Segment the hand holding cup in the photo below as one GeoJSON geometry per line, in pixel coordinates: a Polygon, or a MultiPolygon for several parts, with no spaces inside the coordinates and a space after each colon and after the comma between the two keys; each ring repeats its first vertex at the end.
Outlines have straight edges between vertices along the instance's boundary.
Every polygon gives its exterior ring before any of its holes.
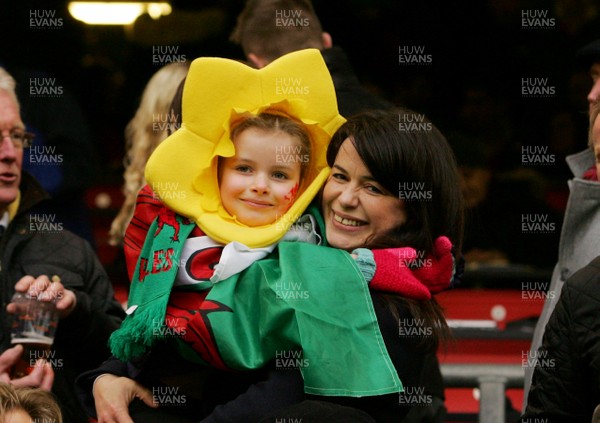
{"type": "Polygon", "coordinates": [[[72,310],[73,301],[64,297],[65,290],[57,276],[53,278],[52,283],[45,275],[35,279],[29,276],[25,276],[16,283],[16,291],[7,309],[14,317],[13,323],[11,327],[11,344],[23,346],[21,358],[13,367],[10,375],[11,379],[25,377],[30,374],[44,361],[58,361],[51,349],[61,310],[58,309],[58,304],[62,301],[63,312],[72,310]]]}
{"type": "MultiPolygon", "coordinates": [[[[42,301],[54,302],[60,318],[65,318],[73,311],[76,305],[76,297],[74,292],[65,288],[62,284],[59,276],[55,275],[50,279],[46,275],[42,275],[36,278],[28,275],[23,277],[16,283],[15,288],[16,292],[26,293],[33,297],[39,298],[42,301]]],[[[7,307],[8,312],[14,314],[16,310],[14,303],[11,302],[7,307]]]]}
{"type": "Polygon", "coordinates": [[[10,377],[10,373],[17,362],[22,359],[24,351],[23,345],[16,345],[6,350],[0,355],[0,382],[5,383],[9,383],[17,387],[30,387],[39,388],[43,390],[50,391],[52,387],[54,379],[54,372],[49,363],[44,360],[39,360],[32,372],[28,375],[21,378],[14,379],[10,377]]]}

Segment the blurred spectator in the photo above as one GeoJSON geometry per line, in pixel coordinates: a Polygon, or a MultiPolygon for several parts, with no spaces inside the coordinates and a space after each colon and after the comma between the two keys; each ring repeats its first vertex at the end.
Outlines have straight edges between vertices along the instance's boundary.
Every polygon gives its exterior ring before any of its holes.
{"type": "Polygon", "coordinates": [[[467,266],[472,268],[484,264],[501,265],[522,264],[540,267],[551,267],[556,260],[556,246],[560,231],[558,227],[559,217],[544,202],[544,180],[535,172],[526,168],[498,171],[491,164],[494,154],[486,140],[464,132],[456,132],[448,136],[457,157],[461,186],[468,210],[464,244],[463,249],[467,266]],[[531,222],[534,218],[542,222],[531,222]]]}
{"type": "Polygon", "coordinates": [[[44,206],[44,213],[55,215],[57,220],[63,223],[65,227],[93,244],[94,240],[88,210],[83,199],[85,190],[91,186],[95,175],[95,150],[87,123],[81,108],[67,87],[61,81],[47,73],[39,70],[7,67],[17,82],[16,90],[21,106],[21,115],[29,131],[33,132],[36,136],[32,147],[23,159],[23,169],[34,176],[51,196],[44,206]]]}
{"type": "Polygon", "coordinates": [[[175,62],[167,65],[158,70],[147,83],[141,98],[140,104],[134,116],[125,128],[126,154],[124,161],[125,166],[123,192],[125,198],[122,207],[112,223],[110,231],[110,244],[116,246],[122,243],[124,232],[132,217],[138,190],[145,185],[144,171],[147,160],[156,147],[174,130],[177,123],[181,121],[181,117],[177,116],[171,106],[175,95],[186,75],[189,67],[188,62],[175,62]]]}
{"type": "Polygon", "coordinates": [[[309,48],[320,49],[334,83],[340,112],[344,117],[368,109],[391,109],[392,104],[376,96],[363,87],[352,69],[345,52],[339,47],[333,46],[331,35],[323,30],[310,0],[249,0],[238,17],[237,25],[231,36],[232,41],[241,45],[248,60],[258,68],[262,68],[272,61],[283,55],[293,51],[309,48]],[[300,16],[300,18],[277,18],[277,11],[283,16],[300,16]]]}
{"type": "MultiPolygon", "coordinates": [[[[593,84],[587,96],[590,109],[590,147],[579,153],[570,156],[566,159],[574,176],[569,182],[570,192],[566,210],[559,244],[558,261],[554,269],[548,291],[553,294],[547,297],[540,317],[537,322],[531,346],[530,355],[535,358],[543,336],[546,325],[554,309],[565,281],[600,253],[600,184],[597,180],[597,163],[598,151],[594,152],[593,143],[597,143],[600,135],[596,126],[600,97],[600,38],[582,48],[578,53],[577,61],[589,69],[593,84]]],[[[534,366],[530,363],[525,369],[524,401],[526,406],[534,366]]]]}
{"type": "Polygon", "coordinates": [[[40,213],[38,208],[49,196],[33,177],[21,169],[24,150],[31,139],[23,124],[15,91],[15,80],[0,67],[0,225],[3,233],[0,245],[0,261],[2,265],[2,302],[3,306],[0,310],[0,351],[8,350],[11,342],[10,330],[15,304],[10,302],[14,292],[27,292],[44,297],[48,300],[55,299],[60,318],[51,352],[57,370],[52,388],[58,399],[66,421],[75,423],[88,421],[73,393],[75,377],[80,373],[98,365],[109,356],[107,342],[111,332],[118,327],[124,315],[123,309],[114,298],[111,284],[88,242],[63,228],[59,223],[47,221],[45,215],[40,213]],[[51,283],[49,279],[50,275],[57,275],[61,279],[51,283]]]}
{"type": "Polygon", "coordinates": [[[36,388],[18,388],[8,384],[0,383],[0,421],[7,423],[24,423],[37,422],[62,423],[62,414],[60,409],[52,394],[43,390],[36,388]]]}
{"type": "MultiPolygon", "coordinates": [[[[526,409],[523,418],[525,422],[538,419],[556,421],[591,421],[596,407],[600,404],[600,368],[598,364],[600,356],[600,321],[597,317],[600,312],[600,300],[597,295],[600,284],[600,255],[568,279],[562,288],[560,296],[545,328],[541,345],[535,356],[537,360],[534,371],[526,409]]],[[[600,172],[600,103],[595,103],[592,108],[590,119],[590,146],[596,154],[596,164],[583,174],[583,178],[597,183],[600,172]]]]}

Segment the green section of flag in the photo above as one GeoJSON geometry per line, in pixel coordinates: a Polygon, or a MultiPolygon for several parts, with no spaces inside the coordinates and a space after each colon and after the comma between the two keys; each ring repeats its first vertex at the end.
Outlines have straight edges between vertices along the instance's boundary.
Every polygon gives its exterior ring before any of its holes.
{"type": "Polygon", "coordinates": [[[281,242],[275,253],[253,265],[242,273],[215,285],[205,299],[227,304],[234,312],[211,313],[209,317],[222,358],[233,369],[258,369],[274,359],[275,367],[284,371],[297,367],[303,373],[306,393],[334,396],[361,396],[380,395],[402,391],[402,386],[386,349],[376,318],[367,284],[349,254],[340,250],[303,243],[281,242]]]}

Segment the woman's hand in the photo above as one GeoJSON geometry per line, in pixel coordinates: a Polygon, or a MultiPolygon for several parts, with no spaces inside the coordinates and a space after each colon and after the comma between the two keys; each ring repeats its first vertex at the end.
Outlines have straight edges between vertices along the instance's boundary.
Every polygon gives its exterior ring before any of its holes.
{"type": "Polygon", "coordinates": [[[135,398],[139,398],[147,405],[154,408],[159,406],[153,402],[152,393],[141,385],[129,378],[106,374],[96,379],[93,388],[93,393],[98,423],[134,423],[129,414],[129,405],[135,398]]]}
{"type": "Polygon", "coordinates": [[[42,359],[37,361],[32,372],[27,376],[17,379],[10,380],[9,371],[23,353],[23,348],[20,344],[14,347],[6,350],[0,356],[0,382],[9,383],[17,387],[33,387],[40,388],[46,391],[50,391],[54,380],[54,372],[49,363],[42,359]]]}
{"type": "Polygon", "coordinates": [[[434,241],[433,255],[426,257],[430,260],[423,265],[413,271],[413,274],[426,286],[432,294],[438,293],[448,288],[451,282],[454,269],[454,261],[452,253],[452,243],[446,236],[440,236],[434,241]]]}
{"type": "MultiPolygon", "coordinates": [[[[37,297],[43,301],[55,301],[60,318],[65,318],[73,311],[76,305],[76,297],[74,292],[65,288],[62,284],[59,277],[55,275],[50,279],[45,274],[35,278],[33,276],[25,275],[15,284],[15,291],[20,292],[27,293],[32,296],[37,297]]],[[[14,313],[16,310],[16,305],[12,303],[7,306],[8,313],[14,313]]]]}
{"type": "Polygon", "coordinates": [[[431,299],[431,295],[440,292],[449,287],[452,278],[454,267],[451,242],[445,235],[435,239],[433,253],[420,258],[416,250],[410,247],[392,248],[373,251],[376,267],[375,274],[370,284],[372,289],[396,293],[405,297],[422,301],[431,299]]]}

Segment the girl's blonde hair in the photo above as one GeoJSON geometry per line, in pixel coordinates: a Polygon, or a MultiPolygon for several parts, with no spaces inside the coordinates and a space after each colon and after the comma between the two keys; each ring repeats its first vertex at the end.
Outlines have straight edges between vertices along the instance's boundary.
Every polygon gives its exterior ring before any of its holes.
{"type": "Polygon", "coordinates": [[[133,215],[137,193],[145,183],[144,170],[148,158],[154,150],[169,134],[175,130],[180,117],[175,115],[171,109],[171,105],[174,97],[189,68],[188,62],[179,62],[166,65],[156,72],[148,82],[145,88],[137,111],[125,129],[126,151],[124,162],[125,166],[123,192],[125,198],[122,207],[112,223],[109,235],[109,243],[116,246],[122,243],[124,232],[133,215]]]}

